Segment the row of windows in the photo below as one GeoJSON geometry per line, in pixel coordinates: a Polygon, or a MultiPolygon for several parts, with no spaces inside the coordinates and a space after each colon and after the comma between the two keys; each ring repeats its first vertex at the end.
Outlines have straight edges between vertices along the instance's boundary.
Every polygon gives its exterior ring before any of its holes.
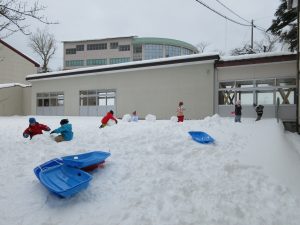
{"type": "MultiPolygon", "coordinates": [[[[87,44],[87,50],[103,50],[107,49],[107,43],[98,43],[94,44],[87,44]]],[[[118,49],[120,51],[130,51],[130,45],[119,45],[118,42],[111,42],[110,45],[110,49],[118,49]]],[[[84,45],[76,45],[76,48],[70,48],[66,49],[66,54],[76,54],[77,51],[84,51],[84,45]]]]}
{"type": "MultiPolygon", "coordinates": [[[[107,63],[107,59],[87,59],[86,61],[86,65],[88,66],[97,65],[106,65],[107,63]]],[[[75,67],[84,66],[84,60],[67,60],[66,63],[66,67],[75,67]]],[[[110,58],[109,60],[109,64],[115,64],[128,62],[130,61],[130,57],[126,57],[122,58],[110,58]]]]}
{"type": "Polygon", "coordinates": [[[115,105],[116,93],[115,91],[111,90],[87,90],[83,91],[80,91],[80,106],[113,106],[115,105]]]}
{"type": "Polygon", "coordinates": [[[275,104],[277,99],[279,99],[280,104],[295,104],[296,100],[295,98],[296,82],[296,78],[284,78],[280,79],[275,79],[255,80],[233,81],[219,82],[219,105],[230,105],[234,104],[237,100],[241,100],[243,105],[262,104],[275,104]]]}
{"type": "Polygon", "coordinates": [[[64,96],[63,92],[48,92],[46,93],[37,93],[37,106],[40,107],[58,106],[63,106],[64,104],[64,96]]]}

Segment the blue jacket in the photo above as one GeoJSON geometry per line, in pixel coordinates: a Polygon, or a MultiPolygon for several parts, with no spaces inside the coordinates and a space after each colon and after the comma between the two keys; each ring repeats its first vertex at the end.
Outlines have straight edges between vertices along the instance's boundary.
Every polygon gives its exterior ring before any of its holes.
{"type": "Polygon", "coordinates": [[[72,125],[70,124],[65,124],[61,126],[61,127],[54,130],[53,133],[61,133],[61,134],[63,137],[65,141],[69,141],[73,139],[72,125]]]}

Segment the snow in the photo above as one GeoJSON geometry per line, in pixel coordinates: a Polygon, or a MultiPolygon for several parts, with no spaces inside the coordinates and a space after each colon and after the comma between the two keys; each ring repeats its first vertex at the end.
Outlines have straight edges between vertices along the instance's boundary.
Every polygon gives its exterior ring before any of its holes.
{"type": "Polygon", "coordinates": [[[236,56],[222,56],[220,59],[220,61],[230,61],[241,60],[252,59],[261,58],[270,57],[279,56],[294,55],[292,54],[296,55],[296,53],[288,52],[269,52],[265,53],[249,54],[247,54],[236,56]]]}
{"type": "Polygon", "coordinates": [[[18,83],[6,83],[4,84],[0,84],[0,89],[3,88],[7,88],[16,86],[25,87],[31,87],[31,85],[27,85],[18,83]]]}
{"type": "Polygon", "coordinates": [[[51,78],[52,75],[60,75],[67,74],[71,72],[76,72],[93,71],[96,69],[112,68],[116,68],[121,67],[132,65],[141,65],[150,63],[161,62],[165,62],[183,59],[190,59],[200,57],[214,56],[218,56],[220,54],[217,52],[206,52],[208,53],[203,53],[187,55],[178,56],[163,58],[153,59],[138,61],[132,61],[124,63],[114,64],[105,65],[89,67],[75,69],[60,71],[51,72],[35,74],[27,75],[26,78],[39,77],[49,76],[51,78]]]}
{"type": "MultiPolygon", "coordinates": [[[[100,117],[67,117],[73,126],[74,138],[71,142],[55,143],[47,131],[31,140],[22,138],[22,132],[28,125],[28,117],[0,117],[1,162],[0,167],[0,224],[15,225],[49,224],[112,225],[120,224],[125,225],[219,225],[228,224],[232,225],[249,224],[253,225],[270,224],[298,225],[300,220],[300,158],[299,154],[300,144],[300,136],[283,131],[283,126],[274,119],[263,119],[257,122],[249,118],[242,118],[242,123],[234,123],[232,118],[223,118],[216,115],[201,120],[189,120],[182,123],[175,123],[170,120],[158,120],[150,122],[144,120],[134,123],[119,121],[117,125],[99,129],[100,117]],[[109,151],[112,155],[108,159],[104,167],[93,172],[93,179],[87,189],[68,199],[61,199],[50,193],[41,184],[33,173],[33,168],[53,158],[87,152],[93,150],[109,151]],[[187,132],[192,130],[205,131],[216,139],[216,143],[212,145],[203,145],[193,141],[187,132]]],[[[53,129],[59,126],[60,117],[48,117],[36,116],[37,121],[48,125],[53,129]]]]}
{"type": "Polygon", "coordinates": [[[156,120],[156,116],[151,114],[149,114],[145,116],[145,120],[149,122],[155,122],[156,120]]]}

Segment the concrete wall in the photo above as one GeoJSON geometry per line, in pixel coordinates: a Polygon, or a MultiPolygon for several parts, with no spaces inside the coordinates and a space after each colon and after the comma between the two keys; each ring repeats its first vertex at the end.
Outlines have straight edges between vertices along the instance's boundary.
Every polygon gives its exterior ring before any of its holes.
{"type": "Polygon", "coordinates": [[[26,84],[30,83],[26,81],[25,78],[27,75],[36,73],[37,69],[32,62],[29,61],[18,54],[7,47],[0,43],[0,83],[17,83],[26,84]]]}
{"type": "Polygon", "coordinates": [[[65,115],[79,115],[79,90],[106,89],[116,89],[116,100],[117,116],[121,117],[125,114],[130,113],[136,109],[141,119],[150,113],[156,115],[158,119],[169,119],[171,116],[176,115],[176,111],[179,101],[183,101],[186,108],[186,118],[193,119],[200,119],[213,114],[214,102],[214,92],[213,88],[214,82],[214,66],[212,62],[204,64],[193,64],[159,68],[155,68],[124,72],[106,73],[101,73],[96,75],[48,80],[42,80],[32,81],[32,113],[36,114],[36,94],[40,92],[48,92],[63,91],[65,96],[65,115]]]}
{"type": "Polygon", "coordinates": [[[16,87],[5,88],[1,88],[0,91],[0,115],[3,116],[22,115],[23,115],[23,107],[22,98],[23,88],[18,86],[14,86],[16,87]]]}

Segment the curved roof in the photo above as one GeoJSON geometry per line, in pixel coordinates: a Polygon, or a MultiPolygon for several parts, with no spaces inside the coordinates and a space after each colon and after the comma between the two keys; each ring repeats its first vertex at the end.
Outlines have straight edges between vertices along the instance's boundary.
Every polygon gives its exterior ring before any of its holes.
{"type": "Polygon", "coordinates": [[[188,43],[181,41],[173,39],[164,38],[148,37],[137,38],[139,37],[135,38],[133,38],[133,44],[155,44],[166,45],[170,45],[174,46],[183,47],[189,49],[198,53],[199,52],[197,48],[194,46],[188,43]]]}

